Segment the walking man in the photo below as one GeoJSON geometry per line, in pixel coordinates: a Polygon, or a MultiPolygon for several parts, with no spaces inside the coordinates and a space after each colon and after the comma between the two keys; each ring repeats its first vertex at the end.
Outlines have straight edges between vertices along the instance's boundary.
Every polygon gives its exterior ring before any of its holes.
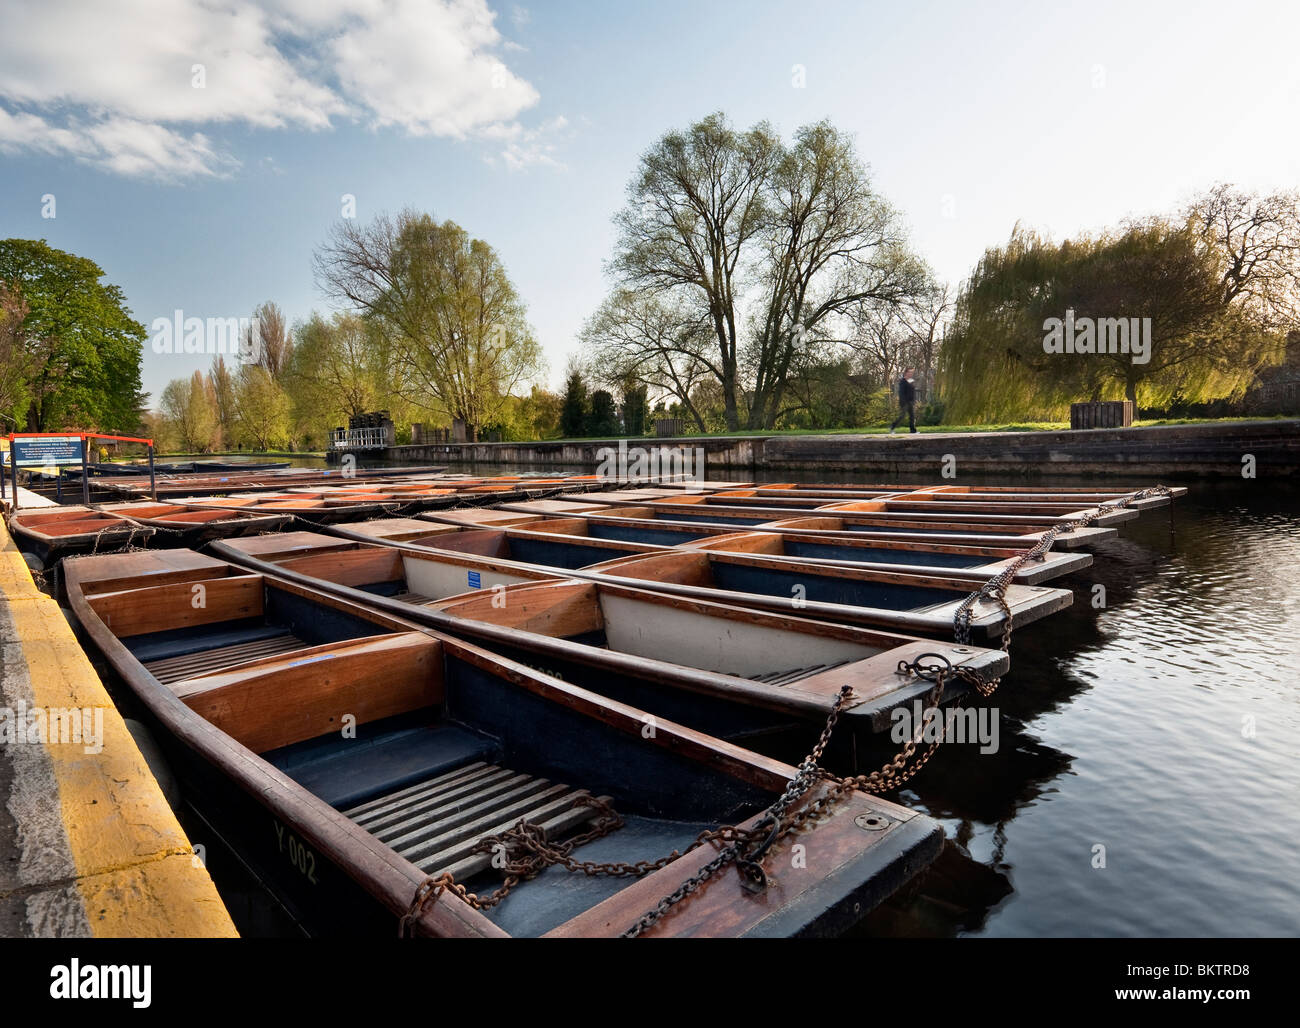
{"type": "Polygon", "coordinates": [[[909,367],[904,372],[898,383],[898,395],[900,406],[900,413],[890,429],[891,434],[896,430],[905,415],[908,419],[910,432],[916,433],[914,408],[915,400],[915,387],[914,382],[915,368],[909,367]]]}

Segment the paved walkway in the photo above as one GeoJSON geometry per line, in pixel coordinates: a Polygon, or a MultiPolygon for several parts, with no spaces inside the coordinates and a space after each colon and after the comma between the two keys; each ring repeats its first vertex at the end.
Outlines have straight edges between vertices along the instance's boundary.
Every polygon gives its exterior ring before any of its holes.
{"type": "Polygon", "coordinates": [[[0,522],[0,936],[79,937],[230,937],[236,932],[206,870],[202,867],[127,729],[55,601],[38,591],[4,526],[0,522]],[[87,730],[79,744],[15,733],[18,715],[40,711],[48,723],[53,712],[79,712],[87,730]]]}
{"type": "MultiPolygon", "coordinates": [[[[55,501],[33,492],[23,487],[18,487],[18,508],[45,507],[53,507],[58,505],[55,501]]],[[[12,485],[7,483],[4,501],[5,506],[11,509],[13,505],[12,485]]]]}

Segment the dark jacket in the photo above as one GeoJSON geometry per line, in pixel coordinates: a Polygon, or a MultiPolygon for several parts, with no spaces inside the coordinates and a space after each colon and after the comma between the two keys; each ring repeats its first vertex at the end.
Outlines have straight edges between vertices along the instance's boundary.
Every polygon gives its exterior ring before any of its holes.
{"type": "Polygon", "coordinates": [[[910,382],[904,377],[899,379],[898,394],[900,405],[905,407],[913,404],[915,399],[915,389],[914,384],[910,382]]]}

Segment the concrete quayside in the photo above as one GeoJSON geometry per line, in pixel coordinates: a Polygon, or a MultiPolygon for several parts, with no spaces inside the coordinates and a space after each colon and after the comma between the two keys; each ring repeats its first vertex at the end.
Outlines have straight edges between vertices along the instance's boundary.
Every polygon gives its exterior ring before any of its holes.
{"type": "MultiPolygon", "coordinates": [[[[1300,471],[1300,418],[1109,429],[1009,432],[930,432],[888,435],[873,434],[701,436],[486,443],[446,443],[390,447],[356,453],[358,458],[403,463],[436,463],[506,465],[521,469],[576,467],[595,469],[624,443],[629,448],[679,448],[691,455],[701,450],[707,472],[779,473],[801,471],[850,471],[867,475],[940,475],[948,463],[956,476],[969,473],[1031,478],[1065,475],[1158,478],[1229,477],[1281,477],[1300,471]]],[[[337,461],[345,451],[335,451],[329,458],[337,461]]]]}

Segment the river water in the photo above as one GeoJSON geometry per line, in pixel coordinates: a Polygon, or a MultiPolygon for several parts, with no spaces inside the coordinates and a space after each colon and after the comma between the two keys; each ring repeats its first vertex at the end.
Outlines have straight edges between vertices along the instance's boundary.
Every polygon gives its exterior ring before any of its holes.
{"type": "Polygon", "coordinates": [[[1120,527],[1120,538],[1096,547],[1094,567],[1054,584],[1074,589],[1074,606],[1015,634],[1011,671],[990,703],[999,710],[998,752],[981,755],[976,745],[946,745],[898,799],[941,820],[953,845],[928,877],[873,918],[861,931],[878,934],[1025,936],[1295,936],[1300,929],[1300,887],[1294,848],[1300,830],[1300,493],[1294,484],[1258,481],[1194,485],[1169,516],[1152,510],[1120,527]]]}

